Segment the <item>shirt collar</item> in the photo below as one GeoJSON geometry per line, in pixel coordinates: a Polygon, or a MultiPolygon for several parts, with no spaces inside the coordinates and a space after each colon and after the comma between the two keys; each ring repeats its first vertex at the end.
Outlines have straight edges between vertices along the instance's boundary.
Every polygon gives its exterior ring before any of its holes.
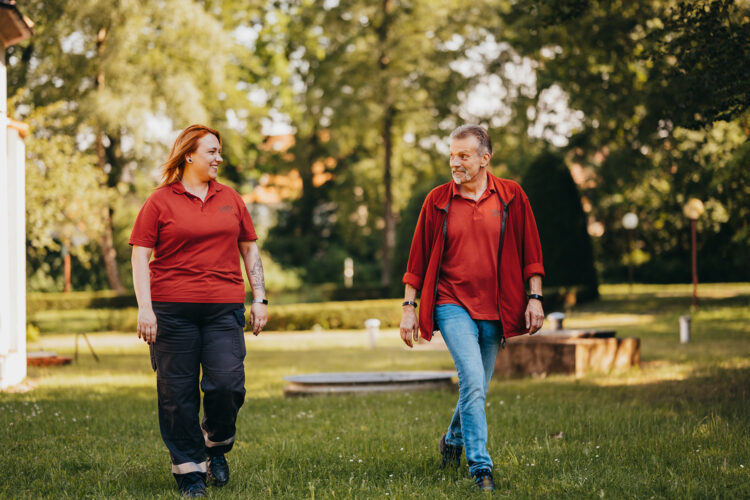
{"type": "MultiPolygon", "coordinates": [[[[461,196],[458,184],[453,180],[451,180],[451,199],[457,196],[461,196]]],[[[488,176],[488,183],[486,191],[488,191],[491,193],[495,193],[496,191],[494,184],[488,176]]],[[[484,198],[484,193],[483,196],[484,198]]]]}
{"type": "MultiPolygon", "coordinates": [[[[184,194],[187,192],[181,181],[179,179],[170,185],[174,193],[180,194],[184,194]]],[[[210,180],[209,182],[209,186],[207,194],[211,194],[222,190],[222,186],[216,181],[210,180]]]]}

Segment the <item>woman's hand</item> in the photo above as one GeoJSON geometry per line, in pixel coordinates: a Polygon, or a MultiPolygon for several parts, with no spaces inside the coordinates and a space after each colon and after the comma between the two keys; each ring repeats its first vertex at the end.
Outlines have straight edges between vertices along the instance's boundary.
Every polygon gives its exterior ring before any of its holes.
{"type": "Polygon", "coordinates": [[[253,334],[257,336],[262,330],[265,326],[267,322],[267,306],[262,303],[253,303],[251,307],[251,312],[250,317],[253,330],[253,334]]]}
{"type": "Polygon", "coordinates": [[[146,343],[151,344],[155,343],[157,332],[157,322],[155,314],[151,308],[139,308],[138,314],[137,329],[138,337],[143,339],[146,343]]]}

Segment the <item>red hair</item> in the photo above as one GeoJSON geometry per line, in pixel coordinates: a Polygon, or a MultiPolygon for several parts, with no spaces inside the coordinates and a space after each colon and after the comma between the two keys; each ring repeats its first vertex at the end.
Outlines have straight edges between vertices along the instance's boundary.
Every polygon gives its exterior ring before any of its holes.
{"type": "Polygon", "coordinates": [[[175,141],[168,157],[163,166],[162,181],[159,187],[169,185],[182,179],[186,163],[185,156],[196,151],[198,146],[198,141],[204,136],[208,134],[213,134],[218,140],[221,147],[221,137],[219,132],[206,126],[198,124],[195,124],[188,127],[181,132],[175,141]]]}

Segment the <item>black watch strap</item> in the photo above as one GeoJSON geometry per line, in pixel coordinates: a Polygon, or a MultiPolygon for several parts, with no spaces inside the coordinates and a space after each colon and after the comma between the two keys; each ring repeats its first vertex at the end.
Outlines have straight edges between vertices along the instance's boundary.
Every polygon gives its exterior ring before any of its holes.
{"type": "Polygon", "coordinates": [[[405,306],[410,305],[414,307],[415,308],[417,308],[417,302],[413,301],[407,301],[409,300],[402,302],[402,307],[405,306]]]}
{"type": "Polygon", "coordinates": [[[253,299],[252,303],[254,304],[257,303],[261,303],[265,305],[268,305],[268,300],[264,298],[265,299],[253,299]]]}
{"type": "Polygon", "coordinates": [[[536,299],[543,303],[543,296],[539,294],[528,294],[528,298],[531,299],[536,299]]]}

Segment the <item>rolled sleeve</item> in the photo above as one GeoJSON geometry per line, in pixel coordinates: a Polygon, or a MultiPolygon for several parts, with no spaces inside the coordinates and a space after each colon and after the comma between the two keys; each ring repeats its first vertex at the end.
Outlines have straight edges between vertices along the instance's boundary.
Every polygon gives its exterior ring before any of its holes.
{"type": "Polygon", "coordinates": [[[523,269],[524,281],[528,281],[533,275],[540,275],[544,278],[544,270],[541,243],[532,209],[527,197],[524,192],[522,196],[525,214],[524,219],[524,250],[523,269]]]}
{"type": "Polygon", "coordinates": [[[422,288],[423,281],[422,277],[412,273],[406,272],[403,277],[402,283],[409,285],[418,290],[422,288]]]}
{"type": "Polygon", "coordinates": [[[524,281],[528,281],[533,275],[539,275],[543,277],[545,276],[543,265],[540,261],[540,263],[532,263],[525,266],[523,270],[524,281]]]}

